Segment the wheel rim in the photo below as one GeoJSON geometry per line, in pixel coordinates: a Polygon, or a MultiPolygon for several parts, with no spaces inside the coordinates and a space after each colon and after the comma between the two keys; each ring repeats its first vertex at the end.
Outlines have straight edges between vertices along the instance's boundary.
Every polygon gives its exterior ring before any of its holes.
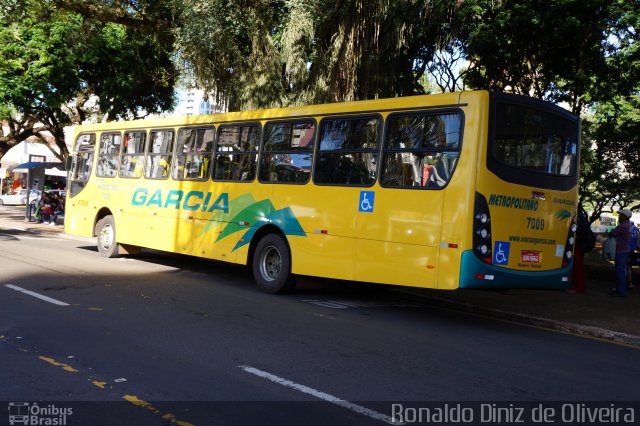
{"type": "Polygon", "coordinates": [[[280,252],[274,246],[266,247],[261,256],[260,261],[260,272],[263,278],[268,281],[272,281],[276,280],[279,276],[281,271],[282,265],[282,258],[280,252]]]}
{"type": "Polygon", "coordinates": [[[114,231],[112,225],[106,225],[101,228],[98,238],[99,243],[101,247],[105,250],[109,250],[113,244],[114,236],[114,231]]]}

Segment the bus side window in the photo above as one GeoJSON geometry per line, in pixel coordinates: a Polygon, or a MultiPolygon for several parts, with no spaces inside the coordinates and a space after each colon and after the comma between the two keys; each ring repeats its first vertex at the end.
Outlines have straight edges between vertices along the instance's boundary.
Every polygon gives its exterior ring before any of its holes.
{"type": "Polygon", "coordinates": [[[314,172],[314,182],[318,184],[364,186],[370,186],[375,182],[378,157],[378,147],[381,122],[378,117],[360,117],[356,118],[323,119],[320,126],[320,136],[314,172]]]}
{"type": "Polygon", "coordinates": [[[127,131],[124,135],[121,153],[120,168],[119,172],[121,177],[130,178],[138,178],[142,176],[142,172],[144,161],[144,155],[146,140],[146,132],[142,131],[127,131]]]}
{"type": "Polygon", "coordinates": [[[173,179],[180,180],[205,180],[209,178],[209,167],[211,162],[215,131],[215,127],[205,127],[201,128],[180,128],[176,144],[176,151],[172,173],[173,179]]]}
{"type": "Polygon", "coordinates": [[[76,195],[84,188],[90,177],[93,163],[95,145],[96,141],[96,133],[91,133],[89,134],[82,134],[77,137],[75,145],[75,154],[73,158],[71,166],[69,188],[71,198],[76,195]]]}
{"type": "Polygon", "coordinates": [[[381,186],[404,188],[412,187],[425,188],[441,188],[447,185],[452,176],[459,155],[461,124],[461,116],[460,112],[430,113],[397,114],[390,115],[387,120],[387,131],[383,148],[381,179],[381,186]]]}
{"type": "Polygon", "coordinates": [[[260,128],[258,123],[249,123],[251,124],[233,125],[224,125],[219,127],[215,150],[215,165],[214,180],[223,181],[250,182],[254,180],[256,175],[258,151],[258,147],[260,135],[260,128]]]}
{"type": "Polygon", "coordinates": [[[168,178],[171,168],[171,163],[173,154],[174,134],[174,130],[158,130],[150,132],[150,141],[145,163],[145,177],[153,179],[164,179],[168,178]]]}
{"type": "Polygon", "coordinates": [[[119,133],[103,133],[100,138],[100,146],[98,156],[98,161],[96,175],[102,177],[115,177],[117,174],[119,160],[121,136],[119,133]]]}
{"type": "Polygon", "coordinates": [[[315,130],[315,121],[309,120],[298,120],[294,121],[272,121],[265,124],[262,149],[260,160],[259,178],[261,182],[270,183],[293,183],[306,184],[310,179],[315,130]]]}

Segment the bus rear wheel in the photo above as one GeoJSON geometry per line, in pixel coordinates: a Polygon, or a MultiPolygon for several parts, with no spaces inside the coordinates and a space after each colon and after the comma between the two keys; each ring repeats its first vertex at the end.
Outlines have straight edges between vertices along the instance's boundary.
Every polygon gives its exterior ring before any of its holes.
{"type": "Polygon", "coordinates": [[[254,252],[252,266],[254,278],[260,290],[272,294],[280,294],[293,291],[295,287],[295,280],[291,272],[291,255],[286,241],[280,236],[276,234],[268,234],[259,241],[254,252]]]}
{"type": "Polygon", "coordinates": [[[119,245],[116,241],[116,231],[114,217],[110,215],[103,218],[97,222],[96,227],[97,244],[98,250],[101,256],[109,258],[114,258],[119,256],[119,245]]]}

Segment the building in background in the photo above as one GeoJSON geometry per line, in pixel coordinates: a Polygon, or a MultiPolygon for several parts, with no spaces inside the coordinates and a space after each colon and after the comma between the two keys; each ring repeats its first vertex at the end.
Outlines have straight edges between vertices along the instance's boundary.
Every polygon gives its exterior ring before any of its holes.
{"type": "Polygon", "coordinates": [[[191,88],[189,89],[181,89],[177,91],[178,101],[177,105],[173,113],[171,113],[167,116],[191,116],[207,114],[212,114],[226,112],[227,109],[225,103],[217,103],[214,98],[205,96],[204,90],[191,88]]]}

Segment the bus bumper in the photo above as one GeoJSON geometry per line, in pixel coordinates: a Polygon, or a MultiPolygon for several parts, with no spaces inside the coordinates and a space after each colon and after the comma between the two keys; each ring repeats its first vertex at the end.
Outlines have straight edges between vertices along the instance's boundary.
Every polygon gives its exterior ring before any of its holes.
{"type": "Polygon", "coordinates": [[[515,289],[519,288],[540,289],[566,289],[570,287],[570,280],[572,268],[572,262],[567,266],[562,268],[546,271],[521,271],[499,267],[482,262],[470,249],[462,253],[460,279],[459,288],[487,289],[500,288],[508,288],[515,289]]]}

